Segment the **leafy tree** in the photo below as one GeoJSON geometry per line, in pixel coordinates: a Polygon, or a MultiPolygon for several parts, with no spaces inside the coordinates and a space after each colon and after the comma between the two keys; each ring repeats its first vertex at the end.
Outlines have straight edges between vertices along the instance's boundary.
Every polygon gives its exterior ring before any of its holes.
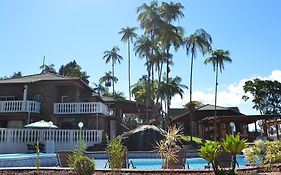
{"type": "MultiPolygon", "coordinates": [[[[276,81],[266,80],[261,80],[257,78],[256,79],[247,81],[243,87],[245,93],[250,93],[253,97],[252,101],[254,104],[253,108],[257,110],[262,114],[281,114],[281,83],[275,80],[276,81]]],[[[247,95],[245,95],[242,97],[245,101],[251,98],[247,95]]]]}
{"type": "Polygon", "coordinates": [[[61,75],[68,77],[79,77],[83,79],[86,83],[89,83],[88,79],[89,77],[85,71],[81,71],[81,67],[77,64],[75,60],[74,60],[70,62],[65,65],[61,65],[60,69],[59,70],[58,74],[61,75]]]}
{"type": "MultiPolygon", "coordinates": [[[[118,54],[119,50],[120,49],[116,46],[114,47],[109,51],[105,51],[104,53],[103,60],[104,58],[106,63],[107,63],[111,62],[112,64],[112,73],[113,77],[115,77],[114,68],[115,64],[118,62],[120,65],[121,61],[122,59],[123,61],[123,57],[122,56],[118,54]]],[[[113,90],[113,94],[115,93],[115,89],[114,86],[115,82],[113,80],[113,86],[112,84],[113,90]]]]}
{"type": "Polygon", "coordinates": [[[126,42],[127,42],[128,46],[128,83],[129,89],[128,87],[129,91],[129,98],[131,101],[131,77],[130,79],[131,74],[130,71],[131,73],[130,62],[130,43],[133,42],[134,39],[137,38],[137,34],[134,32],[138,29],[135,27],[131,27],[133,28],[127,27],[126,28],[122,28],[120,32],[118,33],[123,35],[122,36],[121,41],[126,42]]]}
{"type": "MultiPolygon", "coordinates": [[[[218,115],[217,114],[217,109],[216,111],[217,105],[217,95],[218,77],[218,70],[220,69],[221,74],[224,67],[224,62],[228,62],[231,63],[232,61],[232,59],[228,56],[230,55],[229,51],[226,51],[219,49],[218,50],[212,51],[211,56],[207,58],[204,62],[206,64],[212,63],[215,73],[216,71],[215,88],[215,111],[214,116],[218,115]]],[[[217,132],[216,121],[214,121],[214,134],[216,140],[217,138],[216,136],[217,132]]]]}

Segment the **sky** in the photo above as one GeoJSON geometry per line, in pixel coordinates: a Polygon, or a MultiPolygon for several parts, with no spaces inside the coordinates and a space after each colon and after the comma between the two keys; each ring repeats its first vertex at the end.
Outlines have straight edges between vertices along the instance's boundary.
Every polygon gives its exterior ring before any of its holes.
{"type": "MultiPolygon", "coordinates": [[[[0,77],[12,75],[14,72],[21,71],[24,76],[41,72],[39,68],[42,64],[44,55],[46,59],[46,65],[54,64],[57,71],[61,65],[75,60],[90,77],[90,87],[94,85],[105,72],[111,70],[111,66],[102,59],[104,51],[111,50],[113,46],[118,46],[124,59],[120,65],[116,65],[116,75],[119,80],[115,87],[117,91],[122,91],[128,94],[127,59],[127,45],[120,41],[121,37],[118,33],[122,27],[139,27],[136,9],[143,3],[148,3],[152,1],[125,0],[15,0],[0,0],[0,57],[1,61],[0,68],[0,77]]],[[[212,49],[222,49],[230,51],[233,62],[230,64],[226,63],[224,71],[219,75],[218,98],[218,106],[238,106],[241,112],[247,114],[258,114],[258,112],[252,109],[253,104],[242,100],[244,82],[256,77],[281,81],[281,33],[281,15],[280,11],[281,1],[251,0],[211,0],[181,0],[172,2],[180,2],[186,8],[182,11],[186,16],[174,24],[184,27],[186,37],[201,27],[213,37],[212,49]]],[[[207,57],[198,54],[194,62],[193,83],[193,99],[208,104],[214,104],[214,94],[215,76],[212,66],[202,64],[207,57]]],[[[181,76],[183,84],[189,85],[190,57],[185,54],[184,46],[177,51],[173,53],[174,64],[171,71],[171,76],[181,76]]],[[[143,61],[132,53],[131,77],[133,83],[146,73],[143,61]]],[[[175,96],[172,101],[172,107],[179,107],[188,102],[190,92],[186,91],[184,97],[175,96]]],[[[144,32],[140,29],[136,32],[140,35],[144,32]]]]}

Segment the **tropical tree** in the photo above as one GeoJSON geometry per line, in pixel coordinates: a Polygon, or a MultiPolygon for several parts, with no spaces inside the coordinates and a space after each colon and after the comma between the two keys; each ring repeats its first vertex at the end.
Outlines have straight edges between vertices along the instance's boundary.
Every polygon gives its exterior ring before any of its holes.
{"type": "Polygon", "coordinates": [[[262,114],[281,114],[281,83],[275,80],[276,81],[266,80],[261,80],[257,78],[255,78],[255,79],[247,81],[245,83],[243,87],[245,93],[249,93],[249,95],[245,95],[242,97],[245,101],[251,98],[249,96],[250,94],[253,98],[252,99],[253,104],[254,102],[253,108],[257,110],[262,114]]]}
{"type": "MultiPolygon", "coordinates": [[[[220,69],[221,74],[224,67],[224,63],[227,62],[231,63],[232,61],[232,59],[228,56],[230,55],[229,51],[226,51],[219,49],[218,50],[212,51],[211,56],[207,58],[204,62],[204,64],[207,64],[212,63],[213,67],[214,70],[216,74],[215,85],[215,110],[214,115],[216,118],[217,114],[217,109],[216,111],[217,105],[217,95],[218,77],[218,70],[220,69]]],[[[215,139],[217,139],[216,137],[217,133],[217,129],[216,120],[214,120],[214,135],[215,139]]]]}
{"type": "Polygon", "coordinates": [[[186,54],[189,55],[191,54],[190,73],[190,83],[189,87],[190,93],[190,103],[192,100],[192,86],[193,70],[193,66],[194,58],[196,58],[197,52],[198,49],[204,56],[207,52],[210,52],[212,48],[211,49],[212,40],[211,36],[203,29],[198,29],[192,34],[188,37],[184,39],[184,41],[186,48],[186,54]]]}
{"type": "Polygon", "coordinates": [[[226,151],[228,151],[232,156],[232,170],[233,174],[235,172],[236,164],[237,164],[236,155],[240,154],[247,146],[246,142],[248,141],[245,139],[241,139],[239,134],[238,134],[235,136],[232,134],[229,135],[227,135],[225,139],[222,140],[222,145],[226,151]]]}
{"type": "Polygon", "coordinates": [[[207,58],[204,62],[204,64],[207,64],[212,63],[213,67],[214,70],[216,74],[215,87],[215,117],[217,113],[216,109],[217,105],[217,95],[218,77],[218,70],[220,70],[221,74],[223,69],[224,69],[224,63],[227,62],[231,63],[232,61],[232,59],[230,57],[230,52],[228,51],[226,51],[219,49],[218,50],[212,51],[211,56],[207,58]]]}
{"type": "Polygon", "coordinates": [[[193,123],[194,113],[197,108],[203,106],[203,103],[199,101],[191,101],[184,105],[185,109],[186,108],[190,111],[191,117],[191,125],[190,132],[191,130],[190,134],[191,133],[190,137],[191,139],[189,140],[193,141],[193,123]]]}
{"type": "Polygon", "coordinates": [[[127,42],[128,46],[128,83],[129,97],[130,101],[131,99],[131,77],[130,79],[131,74],[130,71],[131,73],[130,62],[130,43],[134,41],[133,40],[137,37],[137,34],[135,32],[137,29],[137,27],[131,27],[133,28],[127,27],[126,28],[122,28],[120,32],[118,33],[123,35],[122,36],[121,41],[126,42],[127,42]]]}
{"type": "MultiPolygon", "coordinates": [[[[119,50],[120,49],[116,46],[115,46],[109,51],[105,51],[104,53],[103,60],[104,58],[106,63],[107,63],[111,62],[112,64],[112,76],[115,77],[114,68],[115,64],[118,62],[120,65],[121,61],[122,59],[123,61],[123,57],[122,56],[118,54],[119,50]]],[[[112,88],[113,86],[113,94],[115,93],[115,89],[114,87],[115,81],[111,81],[113,82],[112,88]]]]}
{"type": "Polygon", "coordinates": [[[111,71],[107,72],[106,71],[105,75],[100,78],[99,81],[100,84],[105,83],[105,87],[107,87],[107,88],[111,86],[113,83],[117,83],[118,79],[114,76],[113,76],[111,71]]]}
{"type": "Polygon", "coordinates": [[[102,83],[97,83],[99,84],[95,83],[94,84],[95,88],[93,88],[94,91],[100,96],[101,96],[106,93],[108,92],[108,87],[103,86],[102,83]]]}
{"type": "Polygon", "coordinates": [[[56,71],[54,67],[55,67],[54,64],[48,64],[50,65],[42,64],[44,65],[40,66],[40,69],[42,69],[42,73],[48,72],[56,74],[56,71]]]}
{"type": "Polygon", "coordinates": [[[80,65],[77,64],[75,60],[74,60],[64,65],[61,65],[60,69],[59,70],[58,74],[61,75],[68,77],[79,77],[83,79],[86,83],[89,83],[88,77],[89,79],[89,77],[86,72],[81,70],[82,69],[80,65]]]}

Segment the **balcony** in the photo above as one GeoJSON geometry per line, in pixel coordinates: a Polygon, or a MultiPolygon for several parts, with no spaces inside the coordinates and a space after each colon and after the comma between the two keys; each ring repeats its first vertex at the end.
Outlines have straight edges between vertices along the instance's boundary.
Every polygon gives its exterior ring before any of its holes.
{"type": "Polygon", "coordinates": [[[108,115],[108,107],[104,104],[100,102],[79,102],[77,103],[55,103],[54,106],[54,114],[101,114],[108,115]]]}
{"type": "Polygon", "coordinates": [[[36,113],[40,113],[40,103],[35,101],[0,101],[0,113],[8,113],[25,112],[36,113]]]}

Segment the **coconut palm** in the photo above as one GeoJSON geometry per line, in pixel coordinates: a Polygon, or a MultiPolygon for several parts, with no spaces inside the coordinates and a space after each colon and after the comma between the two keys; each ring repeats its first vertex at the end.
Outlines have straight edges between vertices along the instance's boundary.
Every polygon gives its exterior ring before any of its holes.
{"type": "Polygon", "coordinates": [[[135,43],[134,52],[135,50],[136,55],[137,55],[141,58],[146,58],[146,62],[145,64],[147,67],[147,79],[148,77],[147,84],[148,85],[147,90],[148,96],[151,96],[148,94],[151,94],[151,85],[150,87],[151,82],[150,79],[151,81],[152,64],[151,56],[152,48],[154,47],[153,43],[151,39],[152,38],[147,35],[143,35],[140,37],[138,37],[135,43]]]}
{"type": "Polygon", "coordinates": [[[137,18],[139,22],[140,20],[140,27],[145,30],[145,34],[150,34],[153,36],[157,35],[162,26],[163,22],[163,21],[161,18],[160,13],[159,6],[156,0],[153,0],[149,5],[145,3],[144,3],[140,6],[137,9],[137,13],[139,13],[138,17],[137,18]]]}
{"type": "Polygon", "coordinates": [[[240,154],[247,146],[246,142],[248,141],[245,139],[241,139],[239,134],[238,133],[235,137],[233,134],[229,134],[231,135],[227,135],[225,139],[222,140],[222,145],[226,151],[228,151],[232,156],[232,171],[234,174],[237,162],[236,159],[236,155],[240,154]]]}
{"type": "MultiPolygon", "coordinates": [[[[115,76],[114,67],[117,62],[120,64],[122,62],[120,61],[124,59],[123,58],[122,56],[118,54],[119,50],[120,49],[116,46],[115,46],[109,51],[105,51],[104,54],[103,59],[107,60],[106,61],[106,63],[107,63],[111,62],[112,64],[112,76],[116,78],[115,76]]],[[[114,87],[115,81],[112,81],[113,93],[113,94],[115,93],[115,89],[114,87]]]]}
{"type": "Polygon", "coordinates": [[[197,50],[199,50],[203,55],[210,51],[211,51],[211,47],[212,39],[210,35],[204,30],[203,29],[199,29],[189,36],[190,37],[185,38],[185,42],[186,50],[187,55],[191,54],[190,75],[190,84],[189,88],[190,92],[190,103],[192,100],[192,86],[193,70],[193,66],[194,58],[196,58],[197,50]]]}
{"type": "Polygon", "coordinates": [[[111,82],[112,84],[117,83],[118,79],[114,76],[113,76],[111,71],[107,72],[106,71],[105,75],[100,78],[99,81],[101,84],[104,83],[105,83],[105,87],[107,87],[107,88],[111,86],[111,82]]]}
{"type": "Polygon", "coordinates": [[[95,88],[93,88],[94,91],[100,96],[101,96],[105,93],[108,92],[108,88],[102,85],[103,84],[99,82],[99,84],[95,83],[94,82],[95,88]]]}
{"type": "Polygon", "coordinates": [[[231,63],[232,61],[232,59],[228,56],[230,55],[229,51],[226,51],[219,49],[218,50],[212,51],[211,56],[204,61],[205,65],[206,64],[212,63],[214,70],[216,74],[215,87],[215,109],[214,114],[215,118],[214,123],[214,135],[215,141],[217,138],[217,127],[216,123],[217,109],[216,111],[217,105],[217,95],[218,77],[218,69],[220,69],[221,74],[224,67],[224,62],[228,62],[231,63]]]}
{"type": "Polygon", "coordinates": [[[131,91],[130,86],[131,88],[130,75],[131,75],[130,72],[130,43],[134,41],[133,40],[137,37],[137,34],[135,32],[137,28],[135,27],[129,28],[131,27],[125,27],[127,28],[122,28],[120,32],[118,33],[123,35],[122,36],[121,41],[126,42],[127,42],[128,46],[128,80],[129,98],[131,101],[131,91]]]}

